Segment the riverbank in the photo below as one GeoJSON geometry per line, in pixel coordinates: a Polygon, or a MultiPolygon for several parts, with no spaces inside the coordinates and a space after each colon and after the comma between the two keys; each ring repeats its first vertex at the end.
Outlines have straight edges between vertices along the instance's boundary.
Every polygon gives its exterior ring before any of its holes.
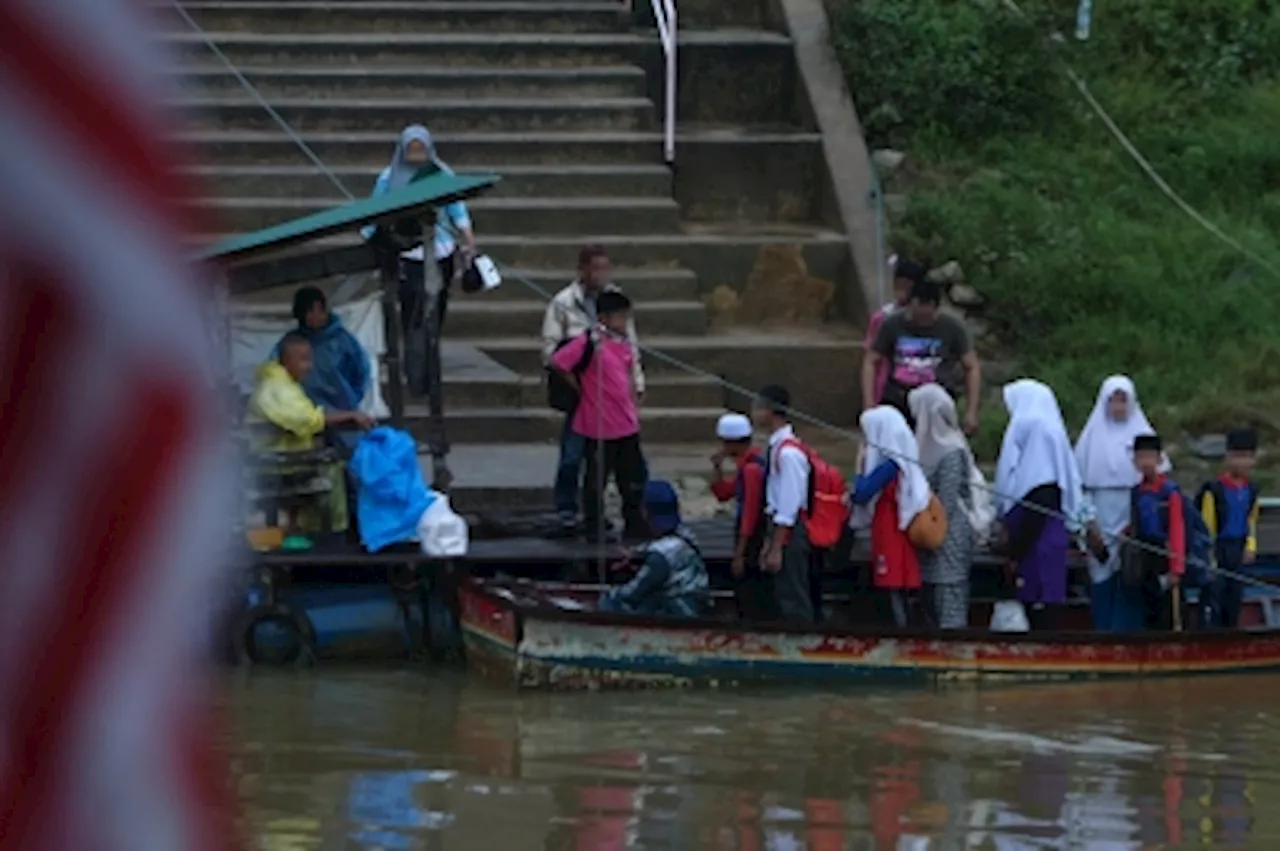
{"type": "MultiPolygon", "coordinates": [[[[956,4],[935,0],[831,0],[838,51],[871,146],[906,154],[885,180],[893,246],[939,264],[955,259],[982,300],[979,346],[986,358],[1014,364],[1013,373],[1033,375],[1055,386],[1069,424],[1083,423],[1102,377],[1120,371],[1134,377],[1155,426],[1172,439],[1251,423],[1269,440],[1280,438],[1280,275],[1244,255],[1198,224],[1156,187],[1103,124],[1062,70],[1068,64],[1153,166],[1188,203],[1266,264],[1280,265],[1280,36],[1280,18],[1257,4],[1217,0],[1179,0],[1157,6],[1121,0],[1096,13],[1091,41],[1073,40],[1075,0],[1024,0],[1025,20],[997,4],[956,4]]],[[[978,445],[980,454],[997,447],[1004,416],[992,403],[978,445]]]]}

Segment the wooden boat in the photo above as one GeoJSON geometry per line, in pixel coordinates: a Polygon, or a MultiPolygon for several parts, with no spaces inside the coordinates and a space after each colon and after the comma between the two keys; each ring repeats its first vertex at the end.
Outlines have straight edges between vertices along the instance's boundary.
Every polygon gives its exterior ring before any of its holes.
{"type": "MultiPolygon", "coordinates": [[[[1067,629],[1021,634],[996,634],[979,628],[953,632],[883,629],[836,625],[808,627],[779,624],[748,625],[714,617],[694,620],[624,616],[593,611],[590,606],[602,587],[469,578],[459,588],[459,616],[468,664],[527,689],[590,689],[608,687],[695,685],[732,686],[757,682],[850,683],[872,679],[893,680],[987,682],[1147,677],[1280,670],[1280,629],[1247,629],[1113,635],[1087,631],[1078,612],[1064,612],[1067,629]]],[[[982,606],[975,606],[975,618],[981,618],[982,606]]]]}

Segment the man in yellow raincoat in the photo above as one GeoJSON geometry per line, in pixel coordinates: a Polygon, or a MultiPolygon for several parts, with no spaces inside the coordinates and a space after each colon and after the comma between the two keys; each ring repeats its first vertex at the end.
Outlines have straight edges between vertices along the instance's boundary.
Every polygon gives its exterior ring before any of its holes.
{"type": "MultiPolygon", "coordinates": [[[[274,429],[254,431],[254,449],[261,451],[282,452],[308,451],[315,448],[315,440],[330,426],[353,425],[366,429],[373,427],[373,419],[358,411],[327,411],[310,400],[301,383],[312,368],[312,353],[309,341],[301,333],[291,332],[281,340],[278,359],[265,362],[256,370],[257,383],[251,398],[246,419],[249,423],[270,424],[274,429]]],[[[334,532],[344,531],[348,525],[345,480],[341,464],[332,464],[327,471],[333,484],[330,507],[332,514],[331,526],[334,532]]]]}

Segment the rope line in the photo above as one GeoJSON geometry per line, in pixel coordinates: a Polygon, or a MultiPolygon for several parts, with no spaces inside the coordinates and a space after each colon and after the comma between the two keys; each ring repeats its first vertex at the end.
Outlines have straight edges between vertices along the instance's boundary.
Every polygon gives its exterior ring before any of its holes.
{"type": "MultiPolygon", "coordinates": [[[[208,36],[183,7],[180,0],[172,0],[174,6],[191,27],[302,151],[340,190],[351,201],[354,197],[337,176],[301,138],[208,36]]],[[[724,389],[751,399],[755,398],[756,392],[666,353],[635,341],[639,352],[685,372],[712,382],[724,389]]],[[[838,426],[794,407],[787,407],[786,412],[793,420],[808,424],[826,432],[874,447],[895,461],[919,464],[918,460],[905,457],[888,448],[869,443],[856,431],[838,426]]],[[[1062,520],[1071,528],[1078,527],[1078,518],[1070,518],[1063,512],[1043,507],[1019,497],[1002,494],[990,485],[984,487],[993,496],[1049,517],[1062,520]]],[[[1188,564],[1255,586],[1280,591],[1280,585],[1218,566],[1211,561],[1207,564],[1187,558],[1188,564]]],[[[554,296],[512,267],[496,262],[502,267],[504,279],[510,276],[549,303],[554,296]]],[[[1174,554],[1166,548],[1123,535],[1108,535],[1110,539],[1166,558],[1174,554]]],[[[598,441],[598,474],[603,474],[603,441],[598,441]]],[[[597,532],[603,537],[604,515],[601,510],[597,532]]],[[[1024,14],[1012,0],[1003,1],[1019,14],[1024,14]]],[[[599,423],[603,418],[603,406],[597,404],[599,423]]],[[[604,571],[603,547],[600,557],[600,570],[604,571]]],[[[1228,240],[1234,247],[1245,250],[1233,241],[1228,240]]]]}
{"type": "MultiPolygon", "coordinates": [[[[1280,280],[1280,268],[1223,231],[1214,223],[1193,207],[1169,184],[1124,132],[1095,97],[1085,82],[1056,50],[1054,56],[1064,74],[1068,78],[1085,101],[1123,148],[1157,188],[1185,214],[1213,236],[1280,280]]],[[[1003,0],[1004,5],[1028,24],[1029,19],[1016,0],[1003,0]]],[[[1085,36],[1087,39],[1087,3],[1081,3],[1081,9],[1085,22],[1085,36]]]]}
{"type": "Polygon", "coordinates": [[[355,200],[355,197],[336,175],[305,142],[288,123],[269,103],[210,37],[184,7],[181,0],[172,0],[172,4],[188,25],[203,41],[255,100],[273,119],[316,167],[328,178],[347,200],[355,200]]]}

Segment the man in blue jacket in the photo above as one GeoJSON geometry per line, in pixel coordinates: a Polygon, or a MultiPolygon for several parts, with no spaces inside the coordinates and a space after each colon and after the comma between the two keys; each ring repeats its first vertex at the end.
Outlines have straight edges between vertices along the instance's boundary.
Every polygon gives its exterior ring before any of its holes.
{"type": "MultiPolygon", "coordinates": [[[[313,285],[298,289],[294,296],[292,313],[298,324],[298,331],[307,338],[312,347],[313,368],[301,383],[311,401],[326,410],[358,410],[369,387],[371,372],[368,354],[355,337],[343,325],[339,317],[329,311],[324,293],[313,285]]],[[[348,449],[353,449],[360,436],[359,431],[343,430],[333,432],[336,442],[348,449]]]]}

